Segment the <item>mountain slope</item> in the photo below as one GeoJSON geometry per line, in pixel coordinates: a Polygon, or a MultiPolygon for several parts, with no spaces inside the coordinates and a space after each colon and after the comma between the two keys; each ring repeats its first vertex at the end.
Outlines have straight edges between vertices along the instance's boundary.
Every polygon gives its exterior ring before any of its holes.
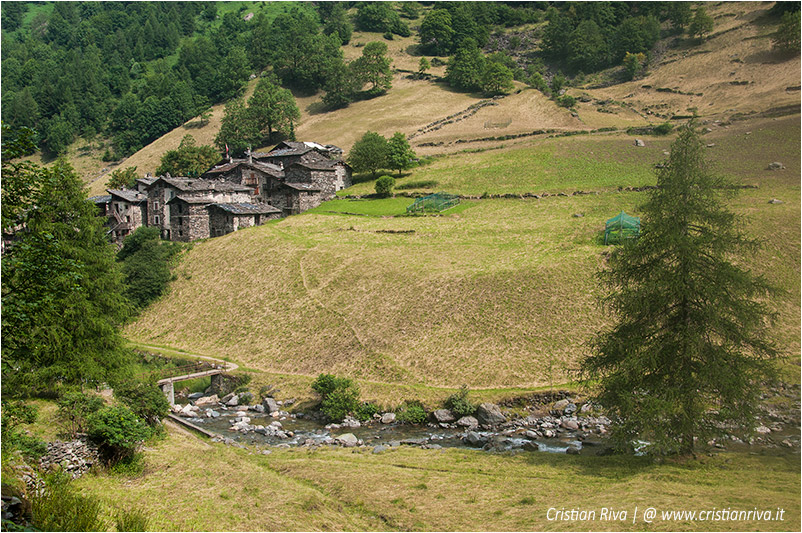
{"type": "MultiPolygon", "coordinates": [[[[558,161],[594,151],[596,158],[584,159],[573,186],[583,190],[599,190],[599,195],[555,196],[563,188],[556,181],[540,190],[534,173],[530,191],[552,193],[541,199],[499,199],[468,202],[457,213],[440,217],[388,217],[399,201],[337,201],[298,216],[195,244],[183,260],[169,294],[144,312],[125,332],[131,339],[228,357],[254,368],[271,372],[313,375],[325,371],[378,381],[420,383],[434,386],[529,387],[567,380],[593,334],[607,319],[596,305],[597,288],[594,276],[607,249],[598,243],[604,220],[622,210],[635,215],[646,194],[594,186],[595,175],[610,173],[609,164],[627,150],[632,138],[619,134],[605,137],[581,136],[541,141],[540,149],[558,161]],[[358,216],[359,211],[379,215],[358,216]]],[[[760,119],[719,128],[708,135],[711,159],[735,181],[761,187],[746,190],[731,203],[737,212],[748,216],[748,232],[766,240],[766,247],[748,263],[787,292],[775,300],[780,319],[773,333],[784,351],[799,358],[800,266],[799,115],[779,119],[760,119]],[[786,163],[785,171],[767,171],[766,166],[775,159],[786,163]],[[783,204],[768,204],[771,197],[781,198],[783,204]]],[[[629,187],[654,183],[649,169],[670,141],[649,142],[618,163],[629,187]]],[[[498,159],[498,151],[445,158],[454,177],[498,159]]],[[[528,148],[509,148],[506,157],[526,168],[528,148]]],[[[448,189],[456,193],[472,184],[455,180],[448,189]]],[[[418,170],[408,180],[442,163],[418,170]]]]}

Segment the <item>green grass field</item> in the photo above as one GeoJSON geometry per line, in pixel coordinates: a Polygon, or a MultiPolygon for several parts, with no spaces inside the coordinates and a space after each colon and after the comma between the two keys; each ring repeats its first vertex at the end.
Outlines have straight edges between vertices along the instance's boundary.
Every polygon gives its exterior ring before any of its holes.
{"type": "MultiPolygon", "coordinates": [[[[439,158],[430,164],[412,171],[408,176],[397,181],[398,186],[408,182],[437,181],[437,190],[470,195],[513,193],[572,192],[576,190],[604,190],[620,187],[651,185],[656,182],[651,167],[664,158],[663,152],[670,144],[670,138],[653,138],[645,148],[634,147],[634,137],[617,134],[552,138],[523,147],[518,146],[475,153],[465,153],[439,158]]],[[[355,185],[348,190],[350,194],[367,194],[373,192],[374,182],[370,180],[355,185]]]]}
{"type": "Polygon", "coordinates": [[[320,530],[493,531],[546,531],[599,530],[612,531],[773,530],[796,531],[800,524],[800,477],[798,456],[724,453],[712,457],[656,463],[650,458],[573,456],[533,452],[510,455],[463,449],[425,450],[402,447],[376,455],[368,449],[274,450],[267,457],[248,450],[210,444],[178,428],[172,428],[167,438],[148,447],[143,474],[133,477],[105,474],[83,476],[78,486],[117,507],[146,509],[152,530],[305,531],[320,530]],[[655,520],[648,525],[641,516],[648,506],[661,510],[759,509],[766,510],[785,509],[785,520],[767,522],[745,521],[717,522],[655,520]],[[547,520],[548,508],[596,510],[597,520],[581,522],[547,520]],[[599,520],[601,507],[629,513],[626,521],[599,520]],[[636,505],[640,514],[632,521],[636,505]]]}

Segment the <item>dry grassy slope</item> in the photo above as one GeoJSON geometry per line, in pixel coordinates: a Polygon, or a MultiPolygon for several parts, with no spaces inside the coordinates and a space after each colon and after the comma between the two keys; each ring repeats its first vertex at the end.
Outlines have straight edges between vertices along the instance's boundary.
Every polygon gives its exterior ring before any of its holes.
{"type": "Polygon", "coordinates": [[[697,108],[701,117],[730,116],[736,113],[750,114],[790,105],[799,105],[799,90],[791,91],[785,89],[800,86],[800,56],[785,58],[771,51],[771,35],[776,29],[776,24],[767,22],[765,16],[772,4],[752,2],[722,2],[706,4],[715,21],[714,33],[702,43],[685,39],[680,46],[665,53],[656,65],[650,67],[650,74],[642,79],[591,92],[594,96],[625,101],[639,111],[687,115],[690,108],[697,108]],[[657,92],[657,88],[669,88],[695,95],[657,92]],[[748,85],[737,85],[733,82],[748,82],[748,85]]]}

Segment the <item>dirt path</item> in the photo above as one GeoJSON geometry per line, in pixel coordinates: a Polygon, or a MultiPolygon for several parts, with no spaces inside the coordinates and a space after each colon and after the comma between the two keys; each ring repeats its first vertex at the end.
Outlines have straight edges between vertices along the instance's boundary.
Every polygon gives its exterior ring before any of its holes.
{"type": "Polygon", "coordinates": [[[149,345],[133,341],[128,341],[132,344],[143,349],[149,349],[159,351],[167,351],[182,356],[187,356],[211,361],[223,364],[226,371],[233,371],[239,368],[238,364],[209,356],[183,351],[181,351],[169,348],[158,346],[149,345]]]}

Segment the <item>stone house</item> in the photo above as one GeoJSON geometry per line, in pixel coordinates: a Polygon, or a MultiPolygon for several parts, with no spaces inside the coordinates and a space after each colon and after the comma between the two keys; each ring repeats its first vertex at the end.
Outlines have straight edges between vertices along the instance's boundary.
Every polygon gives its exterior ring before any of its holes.
{"type": "Polygon", "coordinates": [[[190,240],[209,236],[208,220],[202,223],[191,217],[203,216],[204,211],[200,211],[197,207],[217,203],[240,202],[252,202],[254,191],[252,187],[224,181],[213,181],[200,179],[172,178],[168,175],[157,179],[147,187],[147,225],[161,228],[161,237],[168,240],[190,240]],[[181,195],[181,200],[170,205],[170,201],[181,195]],[[195,208],[190,210],[190,205],[195,208]]]}
{"type": "Polygon", "coordinates": [[[303,159],[286,167],[284,171],[286,182],[301,183],[314,183],[322,192],[322,200],[328,200],[334,197],[336,192],[352,185],[351,176],[351,168],[341,160],[331,160],[315,154],[315,156],[303,159]]]}
{"type": "Polygon", "coordinates": [[[124,237],[142,225],[158,227],[162,238],[167,240],[188,241],[222,235],[247,227],[260,225],[267,220],[304,212],[335,196],[336,191],[351,186],[351,169],[342,159],[342,150],[334,146],[308,142],[284,141],[269,152],[249,154],[246,159],[230,159],[214,166],[199,179],[172,177],[168,174],[160,177],[147,176],[137,179],[134,189],[108,190],[109,195],[91,198],[106,218],[110,236],[120,245],[124,237]]]}
{"type": "Polygon", "coordinates": [[[146,222],[147,218],[147,196],[135,190],[121,189],[107,189],[108,195],[96,196],[89,198],[98,208],[100,215],[107,217],[106,226],[108,228],[107,233],[116,244],[121,245],[124,238],[146,222]]]}
{"type": "Polygon", "coordinates": [[[284,216],[299,214],[309,209],[319,206],[322,202],[322,192],[320,188],[313,183],[292,183],[285,182],[278,184],[275,188],[264,191],[264,201],[269,205],[281,210],[284,216]]]}
{"type": "Polygon", "coordinates": [[[283,214],[281,210],[272,206],[262,203],[214,203],[207,206],[211,236],[221,236],[247,227],[258,226],[269,220],[282,218],[283,214]]]}
{"type": "Polygon", "coordinates": [[[256,161],[271,163],[284,169],[296,162],[309,159],[314,154],[321,156],[327,159],[341,159],[343,154],[343,150],[333,145],[323,145],[312,142],[283,141],[274,147],[271,151],[266,153],[262,152],[251,154],[256,161]]]}
{"type": "Polygon", "coordinates": [[[263,162],[255,161],[251,158],[247,159],[234,159],[228,162],[217,165],[202,175],[202,179],[213,180],[220,180],[247,186],[254,187],[254,196],[259,196],[262,188],[271,181],[280,181],[284,179],[284,174],[281,168],[275,165],[263,162]]]}

